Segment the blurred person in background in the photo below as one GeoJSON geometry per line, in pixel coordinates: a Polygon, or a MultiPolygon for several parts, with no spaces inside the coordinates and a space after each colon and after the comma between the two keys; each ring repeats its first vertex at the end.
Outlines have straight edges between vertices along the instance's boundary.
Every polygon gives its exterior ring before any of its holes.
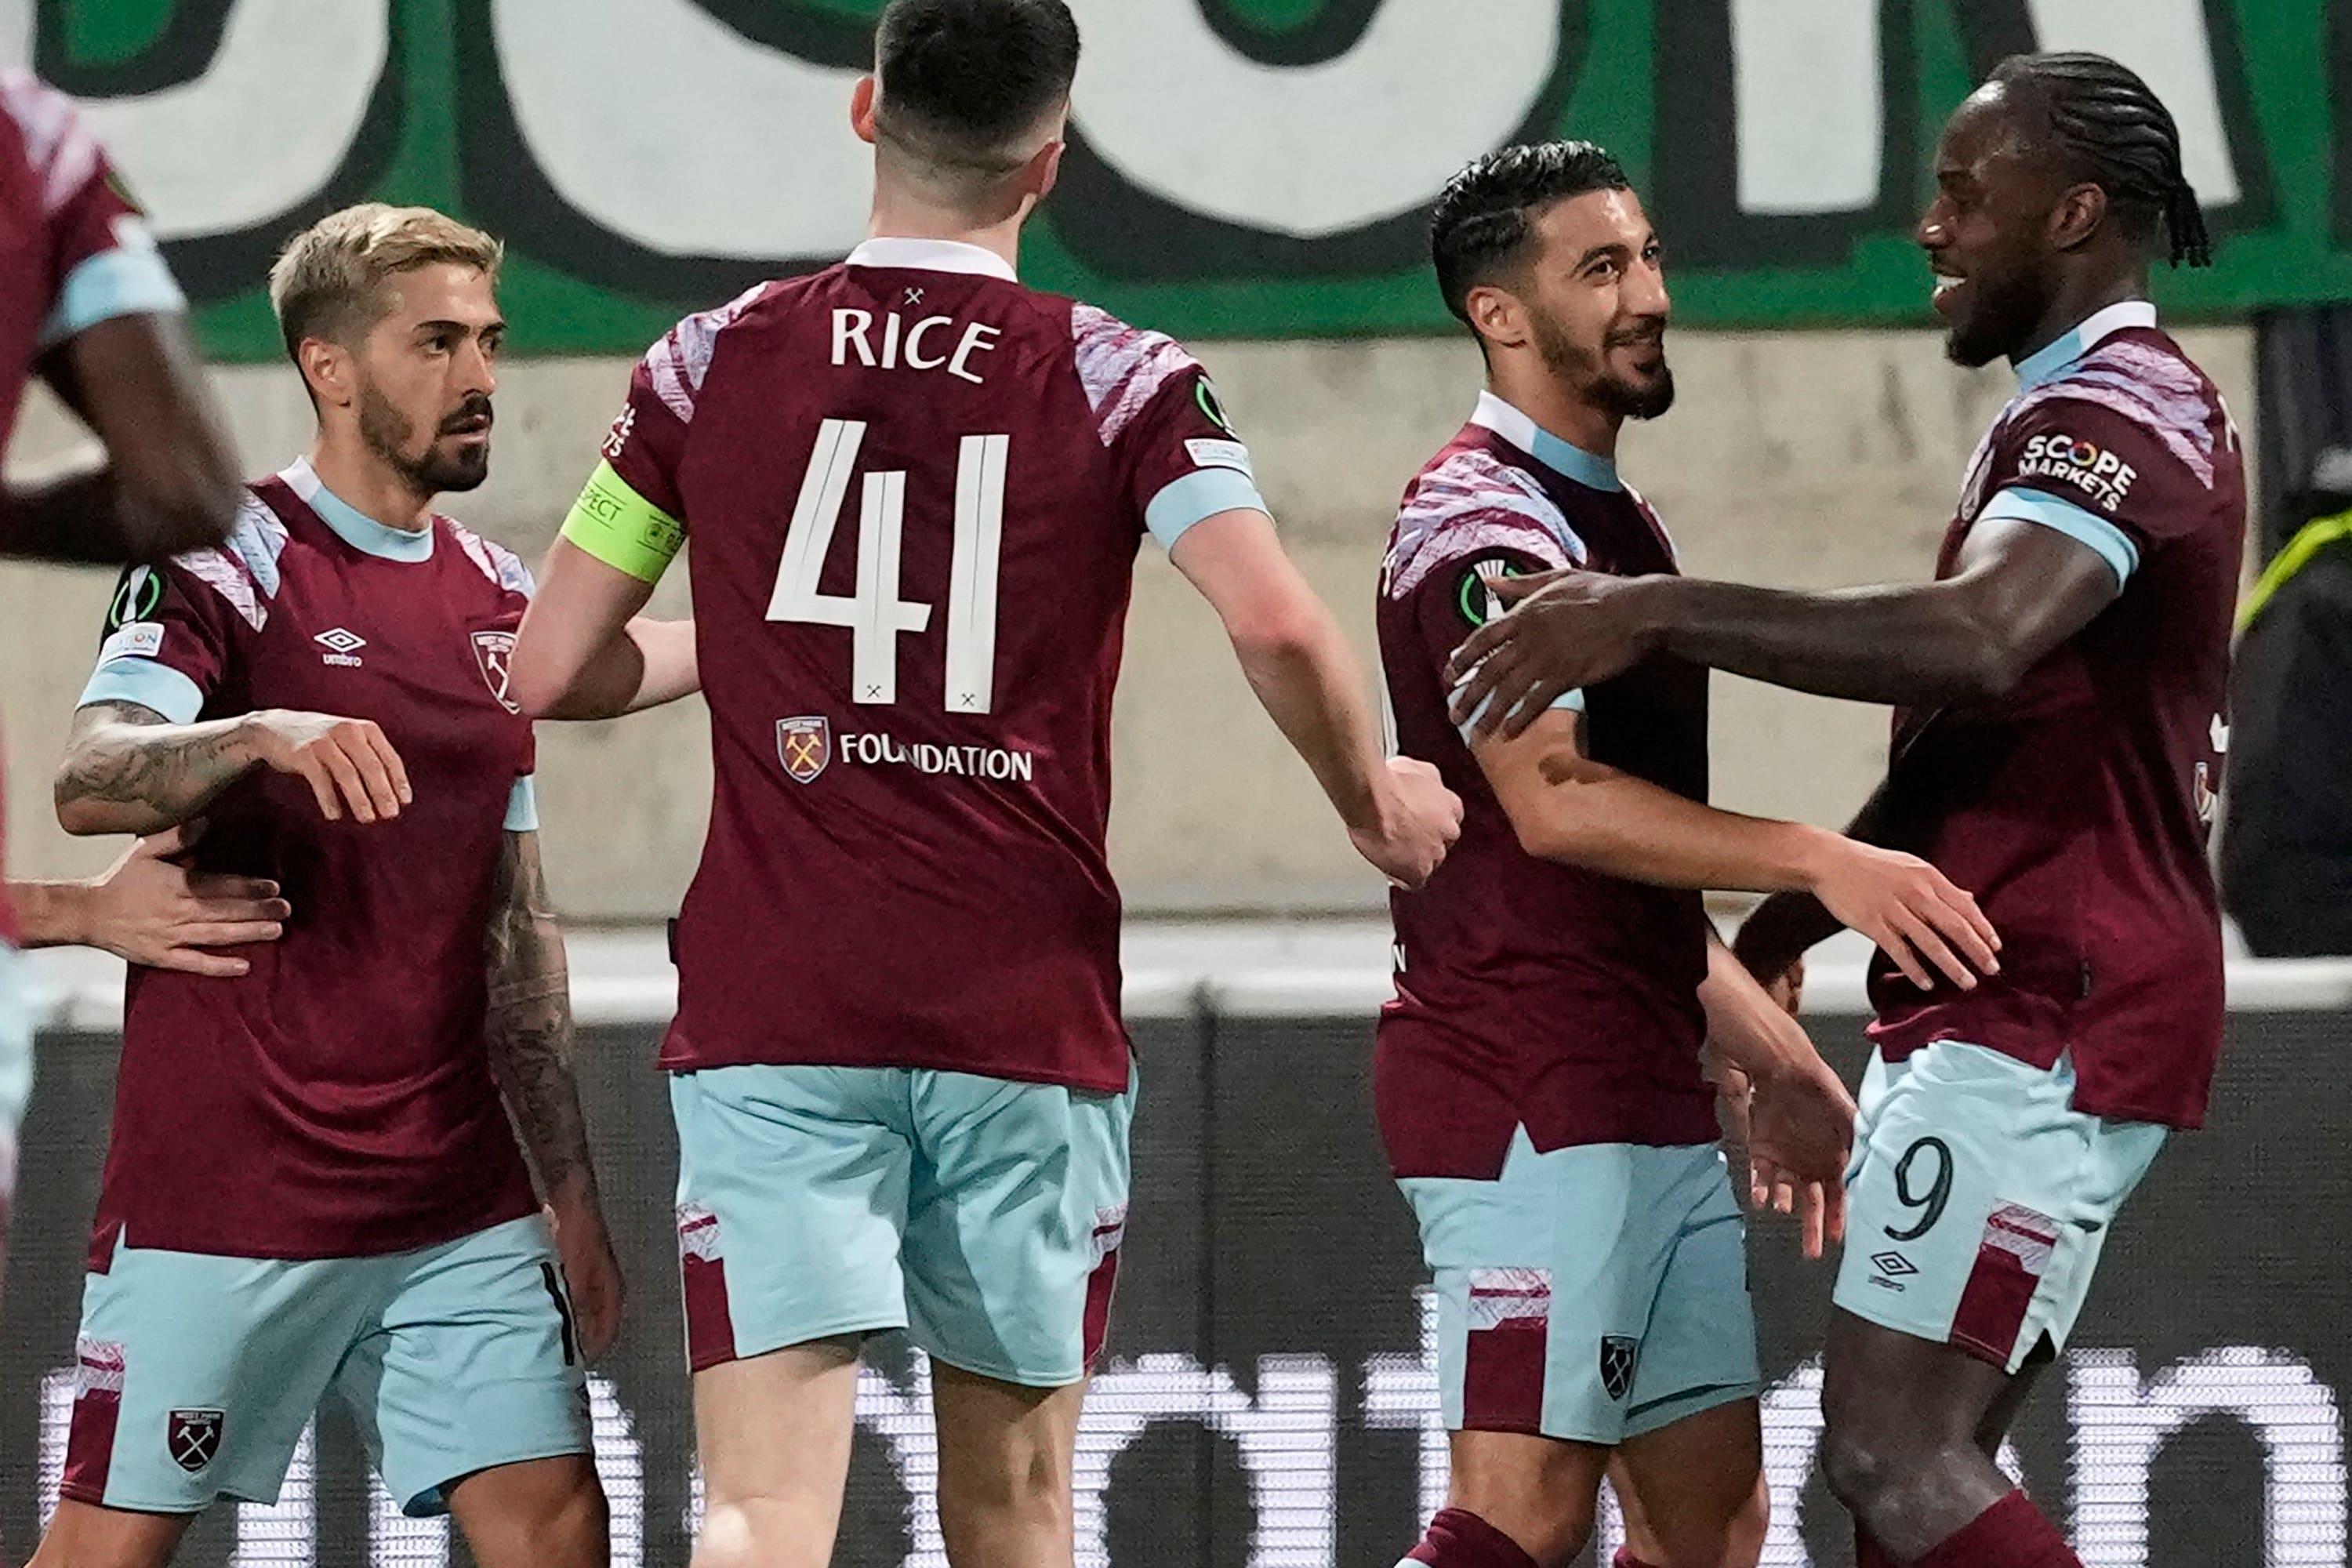
{"type": "Polygon", "coordinates": [[[1056,183],[1080,39],[1063,0],[894,0],[877,23],[876,71],[853,89],[850,123],[875,152],[871,237],[839,265],[685,319],[644,356],[599,465],[553,549],[514,657],[515,691],[532,711],[635,676],[624,626],[687,546],[716,767],[710,834],[677,926],[679,1010],[662,1049],[679,1132],[678,1240],[706,1507],[694,1559],[701,1567],[817,1568],[832,1556],[850,1458],[861,1344],[869,1334],[905,1327],[931,1358],[941,1531],[959,1565],[1068,1565],[1074,1550],[1073,1462],[1081,1396],[1107,1327],[1127,1208],[1136,1063],[1119,1006],[1120,900],[1107,861],[1110,711],[1138,550],[1148,534],[1216,610],[1255,693],[1322,784],[1358,850],[1400,883],[1424,879],[1456,834],[1461,806],[1424,764],[1386,762],[1360,667],[1336,623],[1284,552],[1238,438],[1200,363],[1171,339],[1018,281],[1023,227],[1056,183]]]}
{"type": "Polygon", "coordinates": [[[1559,698],[1520,737],[1481,736],[1449,715],[1445,664],[1465,637],[1501,614],[1496,584],[1570,563],[1610,574],[1673,573],[1675,552],[1659,517],[1620,476],[1614,458],[1625,422],[1663,416],[1674,401],[1663,249],[1621,165],[1601,148],[1579,141],[1509,148],[1472,163],[1439,197],[1431,238],[1440,293],[1481,348],[1487,382],[1466,424],[1407,489],[1381,572],[1377,621],[1398,749],[1434,765],[1466,805],[1461,841],[1423,888],[1392,893],[1397,992],[1379,1023],[1373,1100],[1391,1172],[1417,1220],[1438,1303],[1438,1376],[1453,1466],[1448,1499],[1406,1561],[1436,1568],[1560,1568],[1585,1547],[1604,1470],[1625,1505],[1629,1540],[1616,1568],[1751,1568],[1766,1528],[1757,1354],[1739,1188],[1761,1187],[1785,1212],[1802,1204],[1809,1256],[1839,1237],[1854,1105],[1803,1032],[1725,947],[1704,913],[1704,889],[1810,890],[1927,980],[1930,941],[1961,986],[1992,963],[1991,931],[1969,897],[1927,863],[1812,827],[1708,807],[1707,672],[1664,657],[1559,698]],[[1727,1170],[1703,1054],[1742,1076],[1751,1162],[1727,1170]]]}
{"type": "MultiPolygon", "coordinates": [[[[6,451],[28,381],[37,374],[93,431],[105,448],[105,462],[40,484],[0,486],[0,556],[71,563],[121,563],[215,543],[226,536],[236,504],[236,464],[188,334],[184,299],[105,153],[69,99],[20,70],[0,68],[0,454],[6,451]]],[[[15,887],[0,888],[0,1255],[5,1255],[5,1218],[15,1184],[17,1130],[32,1085],[32,1034],[16,951],[26,940],[84,940],[107,933],[87,930],[88,903],[76,889],[47,884],[21,889],[36,905],[29,934],[11,909],[15,887]]],[[[149,869],[122,868],[103,885],[110,899],[151,878],[149,869]]],[[[144,951],[153,932],[130,939],[144,951]]]]}
{"type": "Polygon", "coordinates": [[[2307,521],[2273,559],[2242,605],[2231,687],[2229,784],[2223,795],[2220,866],[2223,900],[2252,953],[2277,958],[2352,955],[2352,449],[2332,448],[2320,454],[2309,481],[2291,501],[2307,521]]]}
{"type": "MultiPolygon", "coordinates": [[[[1874,1053],[1864,1082],[1859,1152],[1848,1181],[1859,1245],[1843,1256],[1824,1360],[1822,1465],[1832,1490],[1855,1515],[1861,1568],[2081,1568],[2058,1530],[1994,1462],[2004,1432],[2080,1319],[2113,1226],[2173,1131],[2202,1126],[2223,1038],[2225,966],[2207,840],[2226,729],[2231,624],[2247,530],[2244,461],[2237,431],[2213,384],[2159,326],[2148,287],[2154,262],[2209,266],[2212,250],[2172,115],[2138,76],[2105,56],[2065,53],[2011,57],[1949,119],[1936,151],[1937,194],[1918,226],[1952,360],[1971,367],[2009,360],[2019,386],[1972,459],[1932,581],[1814,594],[1660,575],[1631,580],[1574,571],[1496,589],[1518,608],[1479,629],[1455,656],[1459,709],[1506,732],[1531,724],[1554,695],[1664,654],[1823,696],[1897,706],[1888,777],[1850,832],[1915,850],[1976,889],[2004,938],[2000,973],[1975,987],[1918,988],[1883,951],[1871,972],[1874,1053]]],[[[1836,925],[1817,899],[1779,893],[1742,926],[1736,950],[1759,977],[1774,977],[1836,925]]]]}
{"type": "MultiPolygon", "coordinates": [[[[249,972],[221,978],[134,967],[128,985],[114,1124],[92,1229],[61,1500],[35,1561],[46,1568],[156,1568],[216,1500],[273,1502],[305,1428],[330,1390],[350,1407],[387,1490],[410,1515],[451,1514],[482,1568],[601,1568],[609,1556],[606,1504],[592,1462],[583,1368],[615,1335],[623,1297],[577,1099],[565,954],[539,862],[531,724],[508,693],[508,660],[531,586],[520,561],[432,509],[439,493],[472,490],[487,479],[499,350],[499,243],[432,210],[367,204],[329,216],[293,240],[271,272],[271,300],[318,420],[310,453],[250,487],[227,542],[125,574],[55,788],[69,832],[161,834],[203,815],[197,865],[278,881],[297,912],[278,944],[238,951],[249,972]]],[[[691,645],[673,637],[652,659],[658,700],[692,687],[691,645]]]]}

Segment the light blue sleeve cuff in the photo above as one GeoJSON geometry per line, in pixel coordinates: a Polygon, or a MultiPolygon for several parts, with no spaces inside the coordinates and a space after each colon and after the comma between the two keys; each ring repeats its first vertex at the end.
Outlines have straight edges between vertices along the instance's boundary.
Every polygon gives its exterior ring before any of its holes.
{"type": "Polygon", "coordinates": [[[110,659],[98,665],[83,690],[77,706],[121,702],[136,704],[155,711],[172,724],[194,723],[203,710],[205,696],[192,679],[175,668],[150,658],[131,657],[110,659]]]}
{"type": "Polygon", "coordinates": [[[45,350],[105,321],[131,314],[184,312],[187,303],[159,252],[150,247],[122,246],[88,258],[69,274],[55,306],[38,331],[38,346],[45,350]]]}
{"type": "Polygon", "coordinates": [[[513,784],[504,823],[505,831],[513,833],[536,832],[541,827],[536,799],[534,773],[518,776],[513,784]]]}
{"type": "MultiPolygon", "coordinates": [[[[1583,712],[1586,707],[1584,694],[1580,689],[1562,694],[1549,706],[1551,710],[1583,712]]],[[[1494,698],[1490,695],[1483,700],[1468,720],[1457,727],[1465,743],[1473,743],[1475,729],[1490,709],[1494,698]]]]}
{"type": "Polygon", "coordinates": [[[2012,487],[1997,493],[1979,515],[1979,521],[1999,519],[2028,521],[2048,528],[2078,541],[2100,555],[2116,574],[2119,586],[2128,583],[2140,563],[2138,548],[2128,533],[2114,521],[2101,517],[2067,500],[2036,489],[2012,487]]]}
{"type": "Polygon", "coordinates": [[[1146,510],[1148,529],[1165,549],[1172,549],[1178,539],[1198,522],[1232,510],[1270,511],[1251,478],[1238,469],[1221,467],[1203,468],[1171,482],[1155,496],[1146,510]]]}

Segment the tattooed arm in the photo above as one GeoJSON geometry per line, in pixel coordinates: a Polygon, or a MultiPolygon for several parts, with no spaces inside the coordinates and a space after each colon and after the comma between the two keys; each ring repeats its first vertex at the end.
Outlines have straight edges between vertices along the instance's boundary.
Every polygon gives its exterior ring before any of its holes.
{"type": "Polygon", "coordinates": [[[624,1286],[601,1207],[572,1064],[574,1037],[564,943],[547,894],[536,832],[507,833],[486,951],[489,981],[488,1041],[491,1068],[527,1151],[551,1217],[585,1356],[592,1360],[609,1345],[618,1329],[624,1286]]]}
{"type": "Polygon", "coordinates": [[[394,816],[412,797],[403,763],[379,728],[371,721],[272,709],[201,723],[175,724],[153,710],[131,702],[97,702],[79,710],[54,788],[60,824],[73,835],[152,834],[178,826],[199,814],[237,779],[257,765],[309,781],[325,818],[341,821],[346,809],[362,823],[394,816]]]}

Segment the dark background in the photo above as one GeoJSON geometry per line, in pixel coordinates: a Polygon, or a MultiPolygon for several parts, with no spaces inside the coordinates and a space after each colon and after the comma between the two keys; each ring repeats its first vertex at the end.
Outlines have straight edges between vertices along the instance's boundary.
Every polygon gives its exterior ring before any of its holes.
{"type": "MultiPolygon", "coordinates": [[[[1202,1016],[1138,1023],[1143,1088],[1135,1143],[1136,1189],[1110,1347],[1115,1359],[1181,1352],[1256,1396],[1261,1356],[1322,1355],[1337,1373],[1336,1564],[1387,1568],[1417,1536],[1419,1433],[1361,1422],[1367,1358],[1418,1353],[1418,1241],[1382,1164],[1370,1119],[1368,1021],[1202,1016]]],[[[2138,1512],[2070,1420],[2068,1393],[2086,1367],[2126,1352],[2141,1379],[2229,1346],[2299,1359],[2327,1391],[2352,1384],[2345,1247],[2352,1213],[2352,1165],[2343,1156],[2345,1016],[2272,1013],[2238,1015],[2211,1128],[2169,1148],[2118,1227],[2069,1363],[2049,1375],[2014,1436],[2030,1489],[2051,1512],[2132,1528],[2138,1512]]],[[[644,1564],[683,1564],[691,1458],[670,1216],[675,1147],[650,1027],[588,1030],[583,1075],[607,1198],[634,1292],[627,1331],[598,1372],[611,1380],[644,1447],[644,1564]]],[[[72,1364],[81,1264],[111,1092],[115,1043],[104,1036],[43,1038],[0,1329],[0,1561],[21,1560],[37,1530],[38,1390],[44,1373],[72,1364]]],[[[2306,1394],[2301,1466],[2278,1472],[2295,1490],[2297,1552],[2266,1556],[2265,1448],[2252,1425],[2220,1415],[2192,1422],[2168,1439],[2152,1466],[2147,1521],[2149,1567],[2345,1563],[2341,1420],[2332,1395],[2306,1394]]],[[[1258,1520],[1236,1444],[1194,1422],[1160,1420],[1114,1461],[1106,1502],[1108,1552],[1120,1568],[1237,1568],[1252,1561],[1258,1520]]],[[[1832,1272],[1802,1262],[1784,1227],[1761,1226],[1753,1247],[1766,1377],[1786,1380],[1818,1347],[1832,1272]]],[[[899,1563],[909,1551],[908,1500],[881,1437],[860,1431],[837,1563],[854,1568],[899,1563]]],[[[348,1422],[332,1411],[320,1422],[317,1552],[271,1559],[356,1568],[369,1558],[365,1473],[348,1422]]],[[[1844,1518],[1813,1479],[1798,1495],[1796,1524],[1813,1564],[1850,1564],[1844,1518]]],[[[193,1532],[179,1562],[200,1568],[228,1563],[236,1537],[233,1510],[220,1509],[193,1532]]],[[[1832,1059],[1859,1068],[1858,1020],[1811,1021],[1832,1059]]],[[[2091,1564],[2133,1560],[2104,1529],[2081,1542],[2091,1564]]],[[[904,1384],[907,1351],[885,1340],[871,1359],[904,1384]]],[[[1789,1479],[1804,1470],[1801,1446],[1780,1451],[1789,1479]]],[[[1266,1532],[1257,1554],[1308,1544],[1266,1532]]],[[[1766,1562],[1803,1562],[1781,1537],[1766,1562]]]]}

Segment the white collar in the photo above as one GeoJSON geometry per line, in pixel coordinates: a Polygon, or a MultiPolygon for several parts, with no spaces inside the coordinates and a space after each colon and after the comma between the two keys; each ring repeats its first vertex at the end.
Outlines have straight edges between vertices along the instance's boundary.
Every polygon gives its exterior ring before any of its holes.
{"type": "Polygon", "coordinates": [[[1470,423],[1493,432],[1570,480],[1598,491],[1613,492],[1623,489],[1613,461],[1587,451],[1538,426],[1530,416],[1490,390],[1482,392],[1470,423]]]}
{"type": "Polygon", "coordinates": [[[2146,300],[2126,300],[2101,310],[2051,343],[2019,363],[2014,366],[2021,392],[2053,380],[2064,368],[2091,352],[2100,342],[2118,331],[2134,328],[2154,329],[2158,323],[2154,304],[2146,300]]]}
{"type": "Polygon", "coordinates": [[[860,244],[845,258],[846,266],[921,270],[984,276],[1015,283],[1018,279],[1014,268],[998,254],[984,247],[959,241],[900,237],[876,237],[860,244]]]}

